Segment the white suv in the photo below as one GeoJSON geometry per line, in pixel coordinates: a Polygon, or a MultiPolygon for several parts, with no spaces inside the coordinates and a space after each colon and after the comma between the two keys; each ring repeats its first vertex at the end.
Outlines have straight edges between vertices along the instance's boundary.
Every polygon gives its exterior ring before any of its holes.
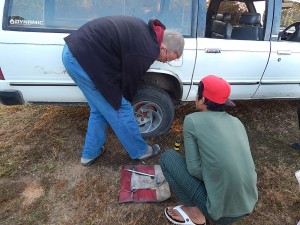
{"type": "Polygon", "coordinates": [[[0,104],[11,105],[30,103],[69,104],[84,103],[85,99],[81,92],[67,74],[61,60],[61,54],[65,36],[89,20],[99,17],[111,15],[129,15],[139,17],[147,22],[151,18],[158,18],[165,24],[168,29],[173,29],[182,33],[185,38],[185,47],[183,55],[179,60],[168,63],[155,62],[143,77],[143,83],[132,103],[134,108],[141,133],[145,136],[156,135],[167,132],[172,123],[174,115],[174,104],[183,101],[194,101],[198,84],[201,78],[212,73],[222,77],[230,83],[232,87],[231,99],[253,99],[300,98],[300,28],[300,11],[299,0],[284,2],[280,0],[254,1],[214,0],[207,1],[193,0],[75,0],[71,1],[61,0],[0,0],[0,11],[4,12],[0,20],[2,27],[0,31],[0,104]]]}

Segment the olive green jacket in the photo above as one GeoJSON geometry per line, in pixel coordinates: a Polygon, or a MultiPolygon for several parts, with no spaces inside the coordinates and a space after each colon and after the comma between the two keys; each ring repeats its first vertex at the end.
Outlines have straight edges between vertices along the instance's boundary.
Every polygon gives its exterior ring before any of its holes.
{"type": "Polygon", "coordinates": [[[236,217],[251,213],[258,199],[257,182],[257,176],[249,145],[247,134],[243,125],[240,120],[224,112],[205,111],[193,113],[187,116],[184,121],[184,143],[186,154],[187,167],[190,174],[199,179],[204,181],[207,192],[207,209],[212,218],[216,220],[222,217],[236,217]]]}

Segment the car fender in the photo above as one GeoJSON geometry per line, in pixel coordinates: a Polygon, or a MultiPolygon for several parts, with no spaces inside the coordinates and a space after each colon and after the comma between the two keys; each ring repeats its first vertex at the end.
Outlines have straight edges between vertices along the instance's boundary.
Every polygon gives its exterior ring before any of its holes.
{"type": "Polygon", "coordinates": [[[179,76],[175,73],[171,71],[162,69],[156,69],[150,68],[147,72],[143,77],[143,83],[144,83],[157,86],[167,91],[171,96],[173,100],[178,101],[182,99],[183,91],[183,83],[179,76]]]}

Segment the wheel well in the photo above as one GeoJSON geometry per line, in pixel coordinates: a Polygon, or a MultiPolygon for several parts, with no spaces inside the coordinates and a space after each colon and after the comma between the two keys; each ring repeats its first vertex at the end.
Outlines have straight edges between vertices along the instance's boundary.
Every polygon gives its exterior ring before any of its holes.
{"type": "Polygon", "coordinates": [[[173,100],[173,101],[177,102],[177,101],[181,100],[183,92],[182,85],[182,84],[178,78],[174,76],[168,74],[158,73],[147,73],[143,76],[142,80],[142,84],[145,85],[153,85],[161,88],[168,92],[168,93],[173,100]]]}

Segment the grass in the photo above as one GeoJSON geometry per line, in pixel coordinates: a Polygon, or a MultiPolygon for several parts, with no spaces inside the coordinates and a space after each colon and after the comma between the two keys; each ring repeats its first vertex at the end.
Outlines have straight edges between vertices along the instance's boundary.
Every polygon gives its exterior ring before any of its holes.
{"type": "MultiPolygon", "coordinates": [[[[120,166],[130,164],[137,164],[138,162],[130,159],[128,155],[110,128],[107,133],[106,151],[91,168],[82,167],[79,162],[81,150],[84,140],[89,112],[88,107],[36,106],[0,106],[0,224],[67,224],[142,225],[149,224],[154,225],[169,224],[163,214],[163,210],[166,206],[179,204],[174,195],[166,201],[161,203],[128,204],[118,204],[118,193],[120,185],[120,166]]],[[[289,148],[289,143],[300,139],[296,111],[296,107],[300,105],[300,101],[277,101],[237,101],[237,107],[229,109],[229,113],[239,118],[244,123],[248,133],[250,144],[258,175],[259,200],[252,214],[234,224],[239,225],[295,225],[300,219],[300,190],[294,175],[295,171],[300,170],[300,152],[289,148]]],[[[181,134],[183,120],[185,115],[194,111],[194,104],[186,104],[176,109],[175,119],[171,130],[167,134],[154,138],[147,138],[148,143],[159,143],[163,149],[173,148],[177,136],[181,134]]],[[[159,155],[146,163],[153,164],[158,163],[159,155]]],[[[183,144],[179,152],[184,152],[183,144]]]]}

